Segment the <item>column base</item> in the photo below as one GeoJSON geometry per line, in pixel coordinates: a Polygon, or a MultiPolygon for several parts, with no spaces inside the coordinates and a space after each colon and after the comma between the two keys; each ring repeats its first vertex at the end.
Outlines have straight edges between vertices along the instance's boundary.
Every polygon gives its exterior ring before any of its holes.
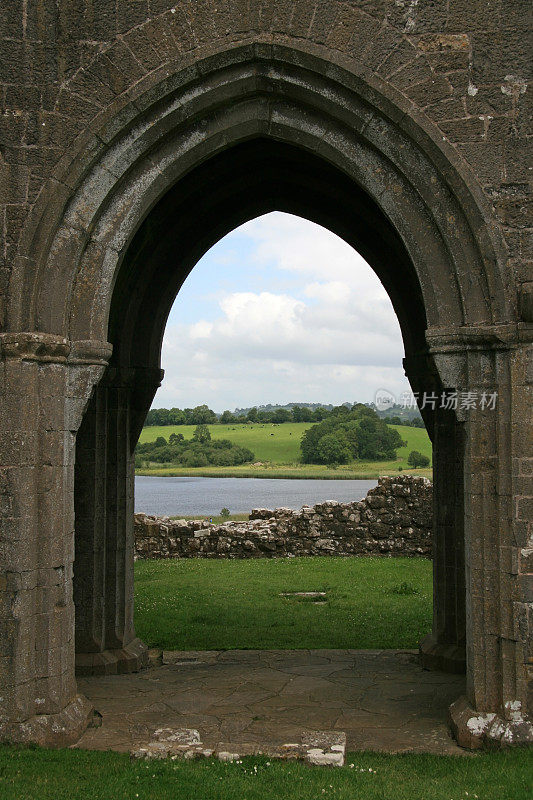
{"type": "Polygon", "coordinates": [[[90,653],[76,653],[76,676],[122,674],[136,672],[149,665],[148,649],[144,643],[136,638],[123,648],[90,653]]]}
{"type": "Polygon", "coordinates": [[[509,720],[495,713],[479,712],[474,710],[467,700],[463,695],[449,707],[449,720],[452,733],[460,746],[469,749],[490,749],[503,748],[511,746],[533,745],[533,723],[521,713],[520,702],[508,703],[509,709],[509,720]]]}
{"type": "Polygon", "coordinates": [[[420,660],[422,665],[425,669],[442,671],[455,674],[464,674],[466,671],[466,653],[465,648],[458,645],[444,644],[437,641],[433,634],[429,634],[420,642],[419,649],[420,660]]]}
{"type": "Polygon", "coordinates": [[[100,717],[94,710],[92,703],[79,693],[60,713],[36,715],[22,722],[0,724],[0,741],[14,743],[36,744],[46,747],[65,747],[77,742],[87,727],[99,724],[100,717]]]}

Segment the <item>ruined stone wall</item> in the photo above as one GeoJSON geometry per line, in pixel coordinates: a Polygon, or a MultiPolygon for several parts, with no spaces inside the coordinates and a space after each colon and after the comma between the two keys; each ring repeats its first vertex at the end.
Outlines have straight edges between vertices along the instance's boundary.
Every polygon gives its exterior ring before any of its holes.
{"type": "Polygon", "coordinates": [[[380,478],[377,486],[361,501],[344,504],[332,501],[304,507],[297,512],[283,507],[275,510],[257,509],[252,511],[248,522],[230,522],[219,524],[154,517],[139,513],[135,515],[135,552],[137,558],[264,558],[313,555],[345,556],[350,555],[371,555],[432,557],[432,485],[428,479],[409,476],[380,478]]]}

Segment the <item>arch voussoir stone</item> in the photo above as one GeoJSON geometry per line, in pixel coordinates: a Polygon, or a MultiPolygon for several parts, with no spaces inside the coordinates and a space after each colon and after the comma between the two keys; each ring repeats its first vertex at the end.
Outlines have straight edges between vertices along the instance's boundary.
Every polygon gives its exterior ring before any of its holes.
{"type": "MultiPolygon", "coordinates": [[[[376,112],[368,102],[359,100],[352,112],[345,99],[349,93],[340,89],[344,102],[339,102],[339,91],[320,78],[317,87],[313,73],[276,68],[276,63],[245,61],[239,51],[236,64],[227,71],[210,75],[205,88],[199,79],[183,86],[180,96],[171,93],[164,111],[161,98],[154,108],[146,109],[142,121],[133,120],[124,136],[111,143],[97,170],[88,174],[69,204],[64,223],[91,233],[92,240],[98,227],[111,231],[118,229],[108,221],[114,201],[123,214],[129,212],[134,224],[143,214],[142,208],[135,208],[139,201],[144,208],[150,207],[149,197],[165,190],[179,176],[171,164],[178,164],[181,172],[203,158],[199,153],[204,148],[206,157],[241,137],[264,134],[304,141],[309,149],[325,153],[330,139],[334,141],[328,157],[344,158],[343,169],[360,165],[353,177],[361,181],[378,180],[373,190],[383,203],[392,202],[391,211],[398,202],[386,189],[413,182],[414,169],[418,166],[418,183],[403,196],[425,205],[429,217],[442,217],[438,225],[429,218],[427,231],[418,233],[437,243],[445,236],[449,246],[458,249],[454,262],[481,260],[465,219],[461,224],[462,212],[454,206],[454,197],[443,183],[439,190],[438,173],[408,139],[401,145],[402,135],[397,129],[394,135],[391,121],[382,115],[378,126],[376,112]],[[126,187],[120,169],[127,169],[130,194],[113,201],[109,194],[126,187]],[[463,225],[462,250],[450,232],[451,220],[463,225]],[[364,163],[385,157],[389,160],[369,169],[364,163]],[[340,144],[351,140],[352,153],[343,154],[340,144]],[[435,187],[429,207],[427,185],[435,187]],[[238,101],[228,108],[228,99],[236,94],[238,101]],[[100,208],[105,208],[103,222],[99,222],[100,208]],[[246,123],[251,130],[235,132],[246,123]],[[336,107],[341,108],[341,121],[335,115],[336,107]],[[469,241],[470,251],[466,254],[463,247],[469,241]],[[313,97],[317,98],[317,109],[313,109],[313,97]],[[141,200],[131,200],[131,191],[141,200]],[[136,169],[138,176],[137,186],[133,178],[136,169]],[[191,150],[188,163],[185,150],[191,150]],[[431,223],[436,233],[429,234],[431,223]],[[440,194],[444,201],[435,203],[440,194]],[[413,158],[409,164],[409,148],[413,158]]],[[[76,263],[75,259],[54,252],[54,261],[76,263]]],[[[128,237],[124,238],[108,246],[120,253],[128,237]]],[[[69,248],[73,242],[59,232],[55,244],[61,247],[61,236],[69,248]]],[[[479,287],[486,282],[480,270],[479,287]]],[[[472,307],[478,309],[483,304],[471,302],[472,307]]],[[[436,278],[444,271],[434,270],[436,278]]],[[[228,54],[223,60],[228,68],[228,54]]],[[[427,303],[428,308],[440,305],[427,303]]]]}

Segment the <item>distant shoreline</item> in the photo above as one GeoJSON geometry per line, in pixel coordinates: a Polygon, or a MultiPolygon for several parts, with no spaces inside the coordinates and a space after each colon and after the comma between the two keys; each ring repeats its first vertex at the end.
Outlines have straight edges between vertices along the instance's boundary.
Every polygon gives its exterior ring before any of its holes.
{"type": "Polygon", "coordinates": [[[346,474],[338,471],[333,474],[329,471],[310,474],[300,474],[293,472],[283,472],[282,470],[257,472],[251,471],[246,471],[230,473],[224,473],[211,470],[184,470],[162,469],[160,470],[140,470],[135,473],[136,477],[193,477],[216,478],[244,478],[296,480],[376,480],[380,477],[406,474],[426,477],[432,480],[432,470],[404,470],[400,472],[387,471],[382,473],[375,472],[346,474]]]}

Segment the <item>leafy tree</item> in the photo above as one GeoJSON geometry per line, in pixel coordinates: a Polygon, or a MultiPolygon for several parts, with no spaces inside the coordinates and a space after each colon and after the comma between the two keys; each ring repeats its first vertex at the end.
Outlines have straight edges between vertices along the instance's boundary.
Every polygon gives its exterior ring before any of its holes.
{"type": "Polygon", "coordinates": [[[193,408],[190,416],[191,420],[190,424],[200,425],[205,424],[212,424],[217,422],[217,418],[215,412],[210,409],[204,404],[193,408]]]}
{"type": "Polygon", "coordinates": [[[396,458],[396,449],[404,444],[397,431],[387,426],[374,410],[359,403],[350,410],[344,406],[336,407],[326,419],[308,429],[301,438],[301,450],[303,463],[345,463],[354,459],[383,460],[396,458]]]}
{"type": "Polygon", "coordinates": [[[409,452],[408,459],[408,463],[411,467],[416,468],[427,467],[430,463],[430,459],[418,451],[414,450],[409,452]]]}
{"type": "Polygon", "coordinates": [[[379,458],[382,452],[381,458],[387,458],[388,454],[385,448],[381,448],[381,438],[380,434],[383,432],[381,422],[378,418],[373,419],[367,417],[363,417],[360,422],[358,439],[359,449],[359,458],[366,459],[379,458]]]}
{"type": "Polygon", "coordinates": [[[174,432],[170,434],[169,439],[168,441],[169,445],[174,445],[184,441],[184,436],[180,433],[176,434],[174,432]]]}
{"type": "Polygon", "coordinates": [[[170,424],[176,425],[180,425],[185,424],[185,417],[184,413],[181,409],[177,408],[171,408],[169,414],[170,420],[170,424]]]}
{"type": "Polygon", "coordinates": [[[312,410],[306,407],[294,406],[292,409],[292,416],[294,422],[309,422],[313,421],[313,414],[312,410]]]}
{"type": "Polygon", "coordinates": [[[160,426],[170,424],[170,413],[168,409],[151,409],[148,413],[145,422],[145,426],[160,426]]]}
{"type": "Polygon", "coordinates": [[[233,422],[235,418],[234,419],[234,415],[228,410],[225,410],[222,414],[219,420],[220,424],[229,424],[233,422]]]}
{"type": "Polygon", "coordinates": [[[171,418],[170,411],[164,408],[159,410],[159,424],[165,426],[171,423],[171,418]]]}
{"type": "Polygon", "coordinates": [[[157,424],[157,414],[155,409],[152,409],[148,411],[144,424],[144,426],[152,426],[157,424]]]}
{"type": "Polygon", "coordinates": [[[209,461],[206,454],[200,451],[190,450],[184,454],[182,462],[184,466],[191,467],[203,467],[209,465],[209,461]]]}
{"type": "Polygon", "coordinates": [[[333,408],[330,413],[332,416],[343,417],[347,417],[350,413],[350,409],[345,405],[341,405],[333,408]]]}
{"type": "Polygon", "coordinates": [[[276,409],[272,415],[272,422],[279,424],[292,421],[292,415],[290,411],[286,409],[280,408],[281,409],[276,409]]]}
{"type": "Polygon", "coordinates": [[[248,412],[246,416],[248,421],[253,422],[257,422],[258,420],[258,411],[257,407],[252,407],[248,412]]]}
{"type": "Polygon", "coordinates": [[[199,442],[203,444],[211,440],[211,435],[208,426],[205,424],[198,424],[193,434],[192,441],[199,442]]]}
{"type": "Polygon", "coordinates": [[[328,464],[337,464],[346,463],[351,460],[351,451],[347,440],[342,431],[326,434],[319,439],[317,448],[321,463],[328,464]]]}
{"type": "Polygon", "coordinates": [[[223,507],[220,512],[220,516],[224,517],[222,518],[227,518],[230,516],[230,512],[228,508],[227,507],[223,507]]]}

